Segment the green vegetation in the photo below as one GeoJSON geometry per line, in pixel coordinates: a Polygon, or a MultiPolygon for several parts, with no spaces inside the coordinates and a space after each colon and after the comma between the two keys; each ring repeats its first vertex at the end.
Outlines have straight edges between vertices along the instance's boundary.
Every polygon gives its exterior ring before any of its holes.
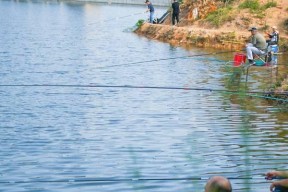
{"type": "Polygon", "coordinates": [[[232,9],[231,7],[223,7],[225,8],[220,8],[215,11],[211,13],[207,16],[206,20],[212,24],[213,25],[218,27],[224,23],[228,21],[229,21],[233,20],[233,16],[232,9]]]}
{"type": "Polygon", "coordinates": [[[239,6],[240,9],[245,9],[247,8],[253,11],[258,10],[259,10],[261,6],[260,5],[259,1],[257,0],[246,0],[241,4],[239,6]]]}
{"type": "Polygon", "coordinates": [[[140,28],[143,24],[145,20],[141,19],[137,21],[139,22],[136,23],[137,28],[140,28]]]}
{"type": "Polygon", "coordinates": [[[259,0],[246,0],[241,4],[240,3],[239,8],[242,9],[249,9],[251,12],[256,14],[256,17],[261,19],[265,17],[265,10],[272,7],[276,7],[277,5],[277,3],[272,0],[261,6],[259,2],[259,0]]]}
{"type": "Polygon", "coordinates": [[[277,3],[273,1],[271,1],[263,5],[263,8],[266,9],[273,7],[276,7],[277,5],[277,3]]]}
{"type": "Polygon", "coordinates": [[[241,5],[240,3],[239,8],[242,9],[249,9],[253,12],[263,11],[267,9],[272,7],[276,7],[277,6],[277,2],[272,1],[274,0],[268,2],[265,4],[261,6],[258,0],[245,0],[241,5]]]}
{"type": "MultiPolygon", "coordinates": [[[[231,4],[231,3],[236,0],[219,0],[221,1],[225,4],[223,7],[219,8],[215,11],[207,15],[206,21],[210,22],[213,25],[218,27],[224,23],[228,21],[229,21],[233,20],[235,11],[229,6],[226,5],[231,4]]],[[[264,18],[266,16],[265,11],[266,9],[277,6],[277,2],[276,2],[273,0],[270,1],[263,5],[262,6],[259,2],[259,0],[246,0],[238,6],[241,9],[248,9],[253,13],[256,15],[254,16],[261,19],[264,18]]]]}

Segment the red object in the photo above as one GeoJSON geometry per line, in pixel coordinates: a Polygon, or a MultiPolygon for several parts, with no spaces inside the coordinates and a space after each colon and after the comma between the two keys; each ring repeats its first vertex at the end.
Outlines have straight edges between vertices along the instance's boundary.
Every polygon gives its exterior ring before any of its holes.
{"type": "Polygon", "coordinates": [[[241,53],[236,53],[234,56],[234,60],[233,65],[234,67],[238,67],[245,63],[246,61],[246,55],[241,53]]]}

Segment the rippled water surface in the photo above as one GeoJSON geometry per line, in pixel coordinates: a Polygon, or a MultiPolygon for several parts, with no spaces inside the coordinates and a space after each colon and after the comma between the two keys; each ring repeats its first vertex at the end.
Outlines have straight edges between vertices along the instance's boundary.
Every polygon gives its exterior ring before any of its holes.
{"type": "MultiPolygon", "coordinates": [[[[127,6],[86,3],[72,3],[52,1],[0,1],[0,73],[1,77],[0,96],[0,191],[18,192],[27,191],[67,191],[72,192],[87,191],[119,191],[184,192],[197,191],[202,192],[207,178],[214,175],[222,175],[230,178],[235,192],[258,192],[269,191],[269,182],[265,181],[262,174],[271,169],[287,169],[288,151],[287,152],[288,114],[276,103],[256,97],[248,97],[243,94],[233,94],[223,91],[214,91],[231,89],[230,72],[225,65],[226,61],[232,58],[232,53],[213,55],[194,56],[219,51],[204,49],[186,49],[138,36],[130,31],[139,19],[146,19],[145,6],[127,6]],[[201,88],[205,90],[173,89],[160,89],[159,87],[201,88]]],[[[268,89],[272,81],[270,70],[252,69],[248,81],[248,91],[262,91],[268,89]]],[[[165,12],[165,8],[156,8],[159,17],[165,12]]],[[[280,72],[288,69],[283,65],[278,67],[280,72]]],[[[237,87],[241,89],[243,77],[237,87]]]]}

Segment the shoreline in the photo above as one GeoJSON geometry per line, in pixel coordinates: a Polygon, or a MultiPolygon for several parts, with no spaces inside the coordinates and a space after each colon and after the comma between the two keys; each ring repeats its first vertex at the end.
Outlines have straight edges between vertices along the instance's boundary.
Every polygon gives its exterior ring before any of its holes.
{"type": "MultiPolygon", "coordinates": [[[[214,48],[221,49],[225,50],[242,51],[245,47],[247,40],[250,35],[250,31],[239,31],[216,29],[209,29],[193,27],[193,26],[180,27],[168,25],[144,23],[144,24],[134,31],[136,34],[152,39],[157,40],[175,45],[185,47],[189,47],[214,48]]],[[[286,77],[282,82],[280,87],[278,87],[274,90],[274,94],[277,95],[277,93],[285,91],[288,89],[288,78],[286,77]]],[[[288,38],[282,36],[281,41],[281,45],[279,45],[282,52],[288,50],[288,38]]]]}
{"type": "MultiPolygon", "coordinates": [[[[221,48],[230,50],[235,49],[239,50],[245,48],[245,45],[251,33],[247,31],[238,31],[218,29],[209,29],[190,26],[184,27],[180,27],[168,25],[144,23],[142,26],[135,30],[136,34],[152,39],[170,43],[174,45],[186,46],[190,46],[212,48],[221,48]]],[[[282,37],[281,40],[282,41],[280,46],[288,44],[288,40],[286,37],[282,37]]],[[[282,47],[284,51],[288,47],[282,47]]]]}

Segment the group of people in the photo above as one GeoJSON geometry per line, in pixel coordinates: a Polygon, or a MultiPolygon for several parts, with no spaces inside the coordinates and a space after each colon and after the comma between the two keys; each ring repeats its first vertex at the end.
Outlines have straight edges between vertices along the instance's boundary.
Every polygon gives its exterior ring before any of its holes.
{"type": "Polygon", "coordinates": [[[263,55],[267,50],[267,46],[270,45],[278,45],[279,37],[279,33],[276,26],[273,26],[272,28],[272,32],[267,34],[269,38],[267,41],[264,36],[258,32],[257,28],[255,26],[248,30],[252,32],[251,33],[250,41],[246,46],[246,51],[249,64],[255,64],[254,57],[255,53],[257,55],[263,55]]]}
{"type": "MultiPolygon", "coordinates": [[[[257,28],[255,26],[248,30],[251,31],[251,37],[249,42],[246,46],[246,53],[249,64],[254,65],[255,63],[254,59],[254,55],[264,55],[267,50],[267,46],[270,45],[278,45],[279,37],[279,33],[276,26],[272,26],[272,32],[267,34],[269,38],[267,41],[264,36],[258,32],[257,28]]],[[[177,0],[173,0],[172,7],[172,25],[175,25],[179,23],[179,15],[180,11],[179,4],[177,0]]],[[[155,11],[154,7],[150,1],[151,0],[146,0],[145,2],[148,8],[146,12],[150,12],[149,21],[151,23],[153,23],[154,19],[154,11],[155,11]]]]}
{"type": "MultiPolygon", "coordinates": [[[[266,179],[269,180],[273,180],[271,179],[278,178],[282,180],[276,181],[271,183],[270,187],[270,191],[273,192],[288,192],[288,171],[271,171],[267,173],[266,174],[266,179]]],[[[207,182],[205,186],[205,192],[232,192],[232,186],[230,182],[227,178],[220,176],[213,176],[215,177],[211,177],[207,182]]]]}
{"type": "MultiPolygon", "coordinates": [[[[254,54],[259,55],[264,54],[266,50],[268,45],[278,45],[279,37],[279,33],[276,26],[272,26],[272,32],[267,34],[269,38],[267,41],[264,36],[258,32],[257,28],[255,27],[250,28],[249,31],[251,31],[251,35],[249,43],[246,46],[247,57],[250,64],[255,64],[254,59],[254,54]]],[[[220,176],[214,176],[208,180],[205,186],[205,192],[232,192],[232,186],[230,182],[227,178],[220,176]]],[[[288,192],[288,171],[271,171],[266,174],[266,179],[271,180],[275,178],[286,178],[279,181],[272,182],[270,186],[270,192],[288,192]]],[[[172,7],[172,26],[179,22],[179,15],[180,11],[179,4],[177,0],[173,0],[172,7]]],[[[153,23],[154,17],[154,8],[152,4],[149,0],[144,1],[148,7],[147,12],[150,12],[149,21],[151,23],[153,23]]]]}
{"type": "MultiPolygon", "coordinates": [[[[172,25],[175,25],[177,21],[178,24],[179,22],[179,17],[180,9],[179,2],[177,0],[173,0],[172,7],[172,25]]],[[[149,0],[146,0],[145,2],[147,6],[147,12],[149,12],[150,13],[149,18],[149,22],[152,23],[154,22],[154,14],[155,10],[153,5],[152,4],[149,0]]]]}

